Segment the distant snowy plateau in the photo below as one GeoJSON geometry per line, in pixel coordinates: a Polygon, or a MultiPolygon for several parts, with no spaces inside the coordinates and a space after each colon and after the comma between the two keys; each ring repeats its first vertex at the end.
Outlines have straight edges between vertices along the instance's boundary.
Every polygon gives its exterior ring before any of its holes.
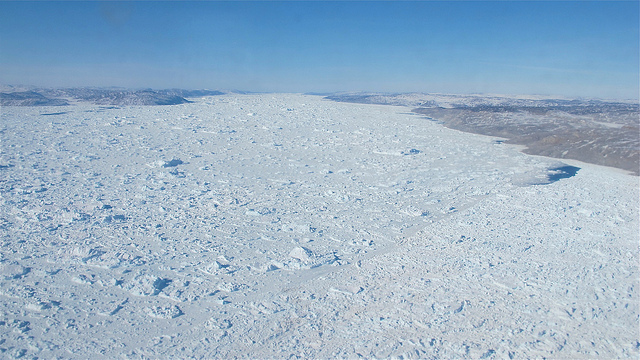
{"type": "Polygon", "coordinates": [[[189,98],[190,102],[169,106],[109,105],[81,102],[56,106],[2,106],[0,116],[0,358],[140,359],[155,358],[526,358],[637,358],[640,354],[639,313],[639,180],[627,171],[569,160],[528,155],[494,137],[461,132],[411,112],[414,107],[334,102],[318,96],[290,94],[227,94],[189,98]]]}

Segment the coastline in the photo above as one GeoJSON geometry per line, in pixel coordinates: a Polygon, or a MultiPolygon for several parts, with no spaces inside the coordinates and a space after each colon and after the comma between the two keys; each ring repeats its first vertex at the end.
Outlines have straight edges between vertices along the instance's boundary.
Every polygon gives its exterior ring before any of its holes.
{"type": "Polygon", "coordinates": [[[394,94],[366,94],[338,94],[325,97],[325,99],[338,102],[403,106],[409,109],[412,113],[442,124],[447,128],[504,139],[504,143],[523,146],[522,152],[531,155],[540,155],[560,160],[573,159],[597,165],[607,166],[625,170],[636,176],[640,175],[640,108],[636,102],[590,99],[570,99],[536,98],[501,95],[394,94]]]}

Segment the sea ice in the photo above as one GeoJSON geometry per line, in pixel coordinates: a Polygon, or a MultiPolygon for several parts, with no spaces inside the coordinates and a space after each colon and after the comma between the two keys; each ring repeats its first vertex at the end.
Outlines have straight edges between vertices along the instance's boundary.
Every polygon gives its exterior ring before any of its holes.
{"type": "Polygon", "coordinates": [[[3,107],[0,117],[0,300],[0,358],[289,358],[526,358],[549,357],[629,358],[638,356],[639,179],[614,169],[523,154],[508,144],[495,145],[495,138],[459,132],[409,113],[405,107],[330,102],[317,96],[290,94],[226,95],[198,98],[180,105],[103,107],[86,103],[53,107],[3,107]],[[571,177],[557,178],[559,165],[580,167],[571,177]]]}

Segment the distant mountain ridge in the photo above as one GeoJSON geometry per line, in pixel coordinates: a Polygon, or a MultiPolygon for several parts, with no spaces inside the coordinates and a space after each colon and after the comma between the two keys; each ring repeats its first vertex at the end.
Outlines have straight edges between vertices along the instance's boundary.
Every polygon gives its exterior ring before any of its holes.
{"type": "Polygon", "coordinates": [[[549,96],[525,95],[457,94],[406,93],[335,93],[333,94],[325,94],[325,98],[334,101],[370,104],[383,104],[401,106],[415,107],[462,108],[513,108],[518,107],[543,108],[547,109],[554,108],[555,110],[566,109],[570,107],[597,107],[596,111],[600,111],[602,107],[623,107],[637,112],[639,106],[637,101],[617,100],[585,99],[562,98],[549,96]]]}
{"type": "Polygon", "coordinates": [[[3,106],[59,106],[70,105],[65,99],[50,98],[39,93],[32,91],[20,91],[22,92],[0,93],[0,105],[3,106]]]}
{"type": "Polygon", "coordinates": [[[214,90],[191,90],[177,89],[155,90],[150,89],[138,90],[114,89],[84,88],[67,88],[63,89],[35,89],[24,91],[0,92],[0,106],[62,106],[70,104],[69,100],[78,101],[86,101],[94,104],[119,106],[132,105],[175,105],[189,103],[188,97],[196,97],[220,95],[225,93],[214,90]]]}

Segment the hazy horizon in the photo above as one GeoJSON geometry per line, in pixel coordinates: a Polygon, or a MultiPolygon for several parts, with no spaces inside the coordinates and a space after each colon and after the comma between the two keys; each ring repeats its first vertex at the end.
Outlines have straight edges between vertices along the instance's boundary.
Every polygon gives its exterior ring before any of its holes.
{"type": "Polygon", "coordinates": [[[0,84],[0,92],[6,92],[8,87],[14,88],[16,92],[26,91],[51,90],[80,89],[114,91],[129,91],[133,92],[149,90],[159,92],[175,90],[196,91],[217,91],[222,94],[227,93],[250,94],[298,94],[323,96],[340,95],[380,95],[385,96],[419,94],[428,95],[471,97],[477,96],[482,97],[547,99],[594,100],[598,100],[608,102],[637,102],[638,98],[611,98],[591,96],[546,94],[524,93],[467,92],[411,91],[379,91],[357,90],[353,91],[349,90],[329,91],[256,91],[234,88],[226,88],[204,87],[197,88],[189,87],[149,87],[139,86],[135,87],[82,85],[74,86],[46,86],[27,84],[0,84]]]}
{"type": "Polygon", "coordinates": [[[234,89],[253,92],[320,93],[349,92],[491,94],[517,94],[612,99],[639,99],[639,3],[631,2],[268,2],[0,2],[0,83],[44,87],[107,87],[169,89],[234,89]]]}

